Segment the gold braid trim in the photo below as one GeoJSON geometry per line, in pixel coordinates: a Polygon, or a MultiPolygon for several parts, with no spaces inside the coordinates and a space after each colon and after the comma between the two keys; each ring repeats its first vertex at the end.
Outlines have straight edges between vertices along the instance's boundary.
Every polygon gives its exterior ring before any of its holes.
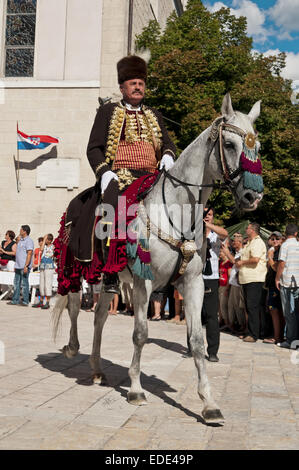
{"type": "Polygon", "coordinates": [[[105,155],[106,159],[106,163],[108,164],[115,159],[120,138],[123,125],[125,118],[126,113],[125,108],[118,104],[115,108],[112,115],[109,128],[108,135],[106,151],[105,155]]]}
{"type": "Polygon", "coordinates": [[[103,162],[97,166],[95,172],[96,178],[98,177],[98,173],[99,173],[102,167],[107,166],[109,165],[105,162],[103,162]]]}
{"type": "Polygon", "coordinates": [[[118,170],[117,169],[116,173],[118,177],[118,182],[119,190],[122,191],[128,186],[134,182],[137,178],[132,175],[131,171],[126,168],[122,168],[118,170]]]}
{"type": "Polygon", "coordinates": [[[174,152],[172,151],[174,150],[169,149],[165,149],[163,152],[163,156],[167,153],[172,155],[174,158],[175,160],[176,158],[176,156],[174,152]]]}
{"type": "Polygon", "coordinates": [[[125,137],[127,142],[144,141],[152,143],[156,152],[158,154],[162,146],[162,132],[156,116],[150,109],[145,106],[142,107],[143,114],[136,113],[136,115],[131,115],[126,112],[126,108],[120,103],[118,103],[113,112],[109,126],[106,151],[105,153],[106,163],[109,164],[115,159],[124,123],[126,119],[125,137]]]}
{"type": "Polygon", "coordinates": [[[152,141],[154,145],[154,148],[156,152],[160,150],[162,146],[162,132],[156,116],[153,112],[153,111],[144,106],[143,111],[147,121],[148,127],[150,129],[152,136],[152,141]]]}

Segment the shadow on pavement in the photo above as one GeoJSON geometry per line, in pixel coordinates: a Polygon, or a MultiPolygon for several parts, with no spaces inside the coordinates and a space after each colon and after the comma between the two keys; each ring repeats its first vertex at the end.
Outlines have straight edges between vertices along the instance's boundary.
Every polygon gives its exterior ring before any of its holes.
{"type": "MultiPolygon", "coordinates": [[[[77,353],[79,354],[72,359],[66,359],[62,354],[56,353],[41,354],[36,357],[35,361],[48,370],[63,374],[65,377],[75,379],[77,384],[84,386],[94,386],[91,375],[91,369],[88,361],[89,355],[77,353]]],[[[206,424],[201,416],[186,408],[166,394],[177,391],[164,381],[159,379],[154,375],[147,375],[141,372],[141,382],[144,390],[160,398],[168,405],[179,409],[187,415],[195,419],[202,424],[206,424]]],[[[102,368],[108,380],[108,387],[114,388],[122,397],[127,398],[127,393],[130,383],[128,372],[128,368],[112,362],[106,359],[102,358],[102,368]]],[[[187,349],[176,343],[172,343],[162,340],[153,339],[150,341],[166,347],[166,343],[180,347],[177,352],[187,349]]]]}
{"type": "Polygon", "coordinates": [[[170,342],[166,340],[157,338],[148,338],[146,344],[148,344],[152,343],[157,345],[161,347],[162,348],[176,352],[180,354],[186,354],[188,350],[187,348],[178,343],[174,342],[170,342]]]}

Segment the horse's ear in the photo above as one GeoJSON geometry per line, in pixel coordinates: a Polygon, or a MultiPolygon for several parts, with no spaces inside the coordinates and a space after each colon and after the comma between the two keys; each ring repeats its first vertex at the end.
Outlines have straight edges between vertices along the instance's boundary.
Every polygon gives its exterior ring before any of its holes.
{"type": "Polygon", "coordinates": [[[227,120],[234,115],[234,111],[232,105],[231,98],[229,93],[228,93],[224,96],[221,108],[221,112],[223,117],[227,120]]]}
{"type": "Polygon", "coordinates": [[[254,123],[259,116],[260,114],[260,110],[261,100],[258,100],[253,106],[251,110],[248,114],[248,116],[252,123],[254,123]]]}

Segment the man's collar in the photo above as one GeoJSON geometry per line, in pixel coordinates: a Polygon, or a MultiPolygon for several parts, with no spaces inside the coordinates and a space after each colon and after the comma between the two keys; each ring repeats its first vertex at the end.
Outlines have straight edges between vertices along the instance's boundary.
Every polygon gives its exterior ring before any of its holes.
{"type": "Polygon", "coordinates": [[[140,111],[142,108],[142,102],[137,106],[135,107],[132,105],[128,103],[123,100],[122,99],[122,103],[126,108],[127,109],[131,111],[140,111]]]}

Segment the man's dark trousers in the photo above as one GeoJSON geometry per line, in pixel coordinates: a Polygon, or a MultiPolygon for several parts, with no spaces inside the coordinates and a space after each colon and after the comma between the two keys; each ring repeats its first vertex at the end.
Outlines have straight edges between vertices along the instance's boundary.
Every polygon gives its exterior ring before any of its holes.
{"type": "Polygon", "coordinates": [[[205,320],[207,345],[208,343],[207,351],[208,355],[217,355],[219,347],[220,341],[220,334],[218,316],[219,301],[218,294],[219,279],[204,279],[205,292],[204,296],[202,312],[202,316],[205,320]]]}
{"type": "Polygon", "coordinates": [[[263,282],[250,282],[252,283],[243,284],[244,296],[247,314],[248,314],[248,331],[250,336],[256,340],[259,338],[260,330],[260,311],[261,303],[263,288],[263,282]]]}

